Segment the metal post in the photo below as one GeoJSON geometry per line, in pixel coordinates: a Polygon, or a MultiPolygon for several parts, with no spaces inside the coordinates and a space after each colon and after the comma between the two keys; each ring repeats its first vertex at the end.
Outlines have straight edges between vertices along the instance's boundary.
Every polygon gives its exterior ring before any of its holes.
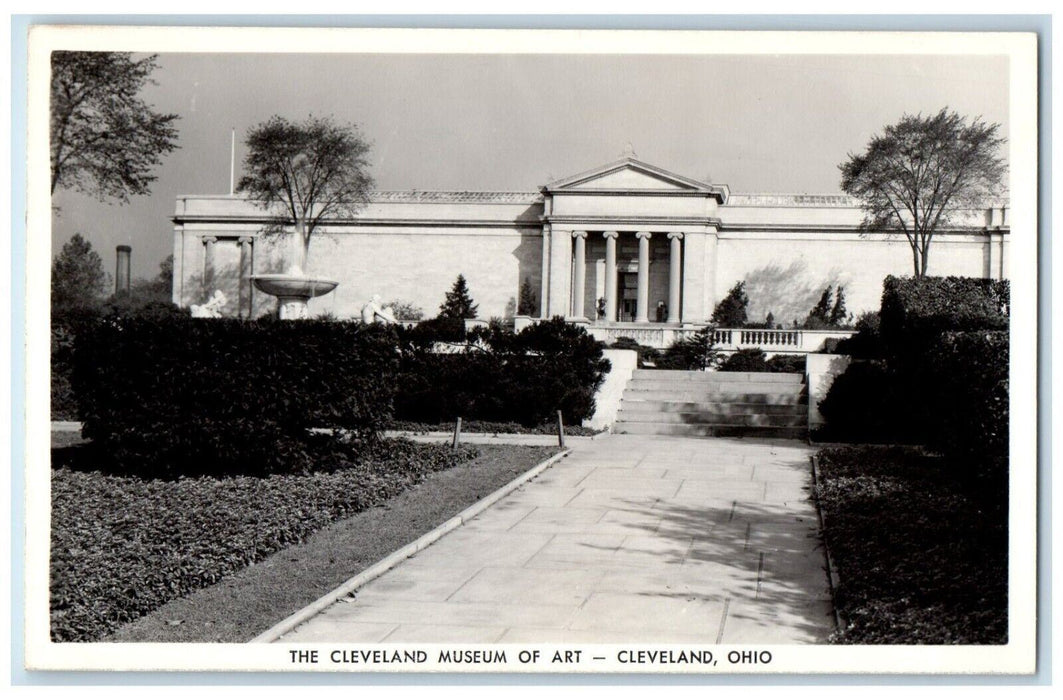
{"type": "Polygon", "coordinates": [[[456,420],[452,443],[452,448],[455,449],[460,445],[461,428],[462,420],[459,415],[456,420]]]}
{"type": "Polygon", "coordinates": [[[563,419],[561,410],[557,410],[557,420],[558,442],[560,448],[565,449],[565,441],[563,419]]]}

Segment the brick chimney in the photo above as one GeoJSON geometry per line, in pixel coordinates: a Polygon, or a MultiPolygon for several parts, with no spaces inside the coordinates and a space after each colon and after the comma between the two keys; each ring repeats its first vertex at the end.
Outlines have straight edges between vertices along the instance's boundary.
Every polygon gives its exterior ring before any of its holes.
{"type": "Polygon", "coordinates": [[[119,295],[124,294],[128,295],[130,291],[131,246],[126,245],[117,245],[116,251],[115,295],[119,295]]]}

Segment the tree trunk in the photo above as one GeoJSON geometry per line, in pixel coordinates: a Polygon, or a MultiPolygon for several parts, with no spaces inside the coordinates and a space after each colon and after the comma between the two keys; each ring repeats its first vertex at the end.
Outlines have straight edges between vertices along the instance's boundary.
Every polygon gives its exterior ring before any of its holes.
{"type": "Polygon", "coordinates": [[[911,246],[913,258],[913,273],[915,278],[921,278],[925,272],[925,266],[923,262],[919,246],[913,242],[911,246]]]}
{"type": "Polygon", "coordinates": [[[308,243],[305,234],[306,222],[300,219],[296,221],[292,236],[291,254],[292,258],[289,264],[288,271],[289,275],[302,277],[305,276],[305,268],[308,243]]]}

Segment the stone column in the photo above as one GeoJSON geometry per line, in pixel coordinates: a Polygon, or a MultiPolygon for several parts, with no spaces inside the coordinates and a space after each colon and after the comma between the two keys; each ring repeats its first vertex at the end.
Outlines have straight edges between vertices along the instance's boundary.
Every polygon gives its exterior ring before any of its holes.
{"type": "Polygon", "coordinates": [[[217,237],[213,236],[203,236],[201,240],[205,244],[203,278],[202,283],[205,299],[208,299],[213,292],[214,282],[214,259],[215,255],[214,246],[217,241],[217,237]]]}
{"type": "Polygon", "coordinates": [[[648,323],[649,283],[649,243],[652,233],[644,231],[635,233],[638,240],[638,261],[636,323],[648,323]]]}
{"type": "Polygon", "coordinates": [[[615,322],[617,317],[617,263],[616,258],[617,252],[616,247],[618,235],[617,231],[607,231],[603,233],[606,243],[604,297],[606,301],[605,322],[615,322]]]}
{"type": "Polygon", "coordinates": [[[552,226],[550,240],[549,302],[547,317],[566,316],[570,313],[571,304],[570,291],[572,260],[572,234],[570,230],[561,230],[552,226]]]}
{"type": "Polygon", "coordinates": [[[572,315],[577,318],[585,318],[585,308],[586,248],[586,241],[587,233],[583,231],[577,231],[573,233],[574,239],[574,262],[572,315]]]}
{"type": "Polygon", "coordinates": [[[253,273],[253,238],[249,236],[243,236],[238,239],[240,247],[240,269],[238,315],[242,317],[249,317],[253,315],[253,285],[250,279],[253,273]]]}
{"type": "Polygon", "coordinates": [[[680,321],[681,313],[680,305],[681,301],[681,241],[684,234],[676,232],[672,232],[667,235],[670,242],[669,293],[667,322],[676,323],[680,321]]]}
{"type": "Polygon", "coordinates": [[[548,303],[550,291],[550,250],[551,228],[549,224],[543,224],[541,264],[541,279],[540,304],[539,302],[540,312],[539,314],[542,319],[548,318],[548,303]]]}
{"type": "Polygon", "coordinates": [[[702,232],[688,232],[684,233],[683,245],[682,296],[682,308],[681,317],[684,323],[701,323],[705,321],[709,312],[705,308],[705,302],[708,291],[706,287],[706,234],[702,232]]]}

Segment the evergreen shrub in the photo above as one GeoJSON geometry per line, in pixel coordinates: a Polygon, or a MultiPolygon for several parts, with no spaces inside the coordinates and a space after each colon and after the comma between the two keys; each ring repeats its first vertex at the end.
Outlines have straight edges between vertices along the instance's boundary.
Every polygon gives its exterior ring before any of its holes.
{"type": "Polygon", "coordinates": [[[556,411],[561,410],[566,423],[577,424],[594,412],[594,395],[610,366],[602,353],[603,346],[579,326],[556,318],[535,323],[516,334],[499,325],[476,330],[474,340],[462,353],[433,353],[430,348],[408,341],[403,343],[398,392],[395,398],[395,418],[400,421],[433,424],[452,422],[456,418],[502,422],[515,422],[531,427],[556,419],[556,411]]]}

